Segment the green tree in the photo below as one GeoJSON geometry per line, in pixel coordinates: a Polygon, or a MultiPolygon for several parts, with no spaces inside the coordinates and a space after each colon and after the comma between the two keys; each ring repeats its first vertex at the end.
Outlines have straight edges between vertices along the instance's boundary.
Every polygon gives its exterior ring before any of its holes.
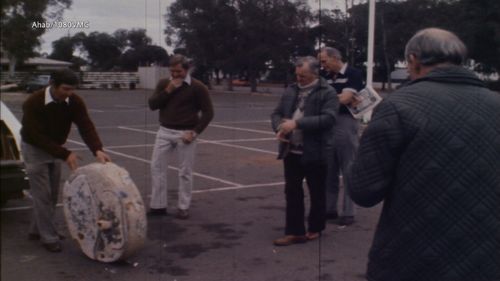
{"type": "Polygon", "coordinates": [[[148,66],[152,64],[164,66],[168,63],[168,55],[167,51],[163,48],[159,46],[151,45],[146,45],[144,46],[140,46],[136,48],[131,48],[124,52],[120,58],[120,65],[123,70],[132,71],[137,71],[138,66],[148,66]]]}
{"type": "MultiPolygon", "coordinates": [[[[383,0],[376,3],[375,65],[375,74],[381,80],[390,82],[390,73],[394,68],[396,62],[405,60],[404,49],[406,43],[414,33],[423,28],[436,27],[447,29],[456,33],[464,42],[467,46],[469,51],[469,57],[476,62],[475,68],[480,71],[493,72],[500,70],[500,2],[495,0],[484,0],[480,1],[466,0],[409,0],[405,1],[383,0]]],[[[360,48],[362,58],[366,58],[366,46],[368,22],[368,7],[367,3],[354,6],[349,12],[356,27],[354,34],[357,44],[360,48]]]]}
{"type": "MultiPolygon", "coordinates": [[[[167,28],[165,32],[167,35],[167,44],[171,46],[174,45],[178,51],[191,57],[198,69],[208,71],[213,69],[217,73],[221,70],[228,72],[233,72],[231,58],[236,55],[237,51],[234,46],[234,42],[238,35],[236,10],[234,1],[228,0],[193,0],[189,1],[185,0],[178,0],[172,4],[168,10],[167,17],[167,28]]],[[[197,71],[201,79],[208,74],[197,71]]]]}
{"type": "Polygon", "coordinates": [[[229,73],[230,77],[234,74],[243,74],[248,77],[251,83],[252,91],[256,91],[256,81],[260,72],[264,71],[270,67],[289,65],[291,56],[304,42],[296,43],[296,39],[304,39],[304,37],[296,35],[301,33],[305,34],[311,17],[309,7],[305,1],[275,0],[277,1],[261,0],[178,0],[171,5],[168,11],[166,32],[169,36],[169,43],[185,49],[189,55],[193,57],[197,67],[209,70],[217,70],[222,69],[225,73],[229,73]]]}
{"type": "Polygon", "coordinates": [[[133,29],[129,30],[119,29],[113,33],[113,36],[125,50],[120,57],[119,62],[122,69],[130,71],[137,71],[138,66],[145,66],[153,64],[158,65],[165,65],[168,60],[168,54],[166,50],[159,46],[151,45],[152,39],[146,35],[146,29],[133,29]]]}
{"type": "Polygon", "coordinates": [[[111,35],[103,32],[91,32],[88,36],[83,33],[79,33],[75,35],[75,44],[79,45],[81,49],[86,55],[90,63],[90,65],[93,70],[106,71],[117,67],[123,48],[125,47],[122,42],[111,35]]]}
{"type": "Polygon", "coordinates": [[[87,64],[86,60],[80,57],[74,55],[76,49],[78,45],[78,41],[81,35],[81,34],[72,37],[68,36],[63,37],[57,40],[52,42],[52,51],[48,58],[59,60],[67,61],[72,63],[71,68],[78,71],[80,67],[87,64]]]}
{"type": "Polygon", "coordinates": [[[52,42],[52,51],[50,55],[49,54],[49,58],[58,60],[67,61],[71,61],[73,58],[73,54],[75,49],[74,44],[72,37],[68,36],[66,36],[52,42]]]}
{"type": "Polygon", "coordinates": [[[500,72],[500,2],[496,0],[484,0],[478,1],[464,0],[458,1],[450,1],[452,5],[450,29],[459,35],[464,41],[468,48],[469,55],[476,63],[476,70],[489,73],[494,72],[500,72]]]}
{"type": "Polygon", "coordinates": [[[63,11],[71,6],[73,0],[2,0],[0,17],[1,27],[1,45],[4,51],[6,52],[10,62],[9,67],[9,75],[13,76],[15,69],[17,63],[21,63],[35,54],[35,48],[40,45],[40,38],[46,30],[43,25],[53,19],[57,19],[61,16],[63,11]]]}

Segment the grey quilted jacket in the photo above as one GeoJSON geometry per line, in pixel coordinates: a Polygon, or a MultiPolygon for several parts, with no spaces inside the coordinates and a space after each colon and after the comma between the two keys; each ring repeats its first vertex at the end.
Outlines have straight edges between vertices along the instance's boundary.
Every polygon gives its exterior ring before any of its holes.
{"type": "Polygon", "coordinates": [[[487,281],[500,280],[500,95],[488,90],[473,73],[460,67],[436,68],[426,76],[413,82],[392,94],[375,109],[372,120],[362,137],[358,153],[346,178],[352,198],[359,205],[368,207],[384,201],[383,208],[369,255],[367,278],[372,281],[487,281]]]}

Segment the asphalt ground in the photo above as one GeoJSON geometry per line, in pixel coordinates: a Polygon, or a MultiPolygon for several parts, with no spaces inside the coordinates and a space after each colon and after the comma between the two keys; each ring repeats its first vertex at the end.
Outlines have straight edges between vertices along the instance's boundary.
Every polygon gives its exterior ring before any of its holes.
{"type": "MultiPolygon", "coordinates": [[[[269,115],[279,99],[279,90],[274,90],[273,94],[211,91],[215,112],[215,119],[199,137],[195,162],[194,191],[190,219],[183,221],[170,216],[148,219],[148,238],[143,248],[126,261],[114,263],[102,263],[88,259],[69,236],[59,203],[56,215],[59,228],[66,236],[61,253],[49,253],[36,242],[27,240],[27,233],[32,212],[30,198],[11,200],[1,210],[1,280],[8,281],[41,280],[47,281],[70,280],[88,280],[237,281],[306,281],[310,280],[335,281],[364,280],[368,252],[380,211],[380,205],[370,209],[357,208],[356,223],[345,228],[329,222],[320,239],[287,247],[274,247],[271,241],[283,235],[285,210],[282,161],[276,160],[277,143],[270,128],[269,115]]],[[[150,198],[150,185],[149,166],[155,135],[158,128],[158,113],[150,111],[147,106],[147,99],[151,92],[146,90],[122,91],[77,91],[85,100],[91,116],[108,153],[115,163],[128,170],[147,206],[150,198]]],[[[82,156],[81,166],[95,160],[82,141],[77,131],[73,128],[66,146],[82,156]]],[[[169,213],[174,214],[177,201],[177,165],[175,155],[169,169],[169,213]]],[[[28,95],[23,93],[2,93],[1,97],[19,119],[22,115],[21,105],[28,95]]],[[[69,175],[69,170],[64,164],[62,181],[69,175]]]]}

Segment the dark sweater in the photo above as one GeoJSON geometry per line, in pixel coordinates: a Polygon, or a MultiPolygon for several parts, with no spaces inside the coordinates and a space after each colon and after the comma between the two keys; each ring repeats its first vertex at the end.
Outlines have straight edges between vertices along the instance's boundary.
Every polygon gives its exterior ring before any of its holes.
{"type": "Polygon", "coordinates": [[[65,160],[69,156],[70,151],[62,146],[66,141],[70,131],[72,123],[75,123],[82,138],[89,148],[95,155],[96,151],[102,150],[102,145],[95,128],[88,115],[86,107],[81,97],[74,94],[69,99],[69,103],[61,102],[51,102],[45,106],[45,90],[41,90],[31,95],[23,104],[23,113],[21,135],[23,141],[36,147],[48,153],[57,158],[65,160]]]}
{"type": "Polygon", "coordinates": [[[149,99],[149,106],[151,110],[155,110],[159,109],[159,121],[161,126],[172,129],[181,130],[193,130],[199,135],[208,125],[214,116],[212,103],[207,89],[205,85],[196,79],[192,78],[190,86],[185,81],[181,86],[170,93],[166,93],[165,89],[169,83],[169,79],[163,79],[159,81],[153,94],[149,99]],[[201,117],[198,115],[201,111],[201,117]]]}

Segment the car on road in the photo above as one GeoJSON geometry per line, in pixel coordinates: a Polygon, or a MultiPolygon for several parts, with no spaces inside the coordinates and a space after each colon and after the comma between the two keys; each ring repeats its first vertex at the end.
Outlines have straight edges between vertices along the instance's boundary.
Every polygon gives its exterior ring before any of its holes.
{"type": "Polygon", "coordinates": [[[43,88],[49,85],[50,79],[50,75],[37,75],[31,77],[21,84],[21,88],[27,92],[27,93],[31,93],[38,90],[43,88]]]}
{"type": "Polygon", "coordinates": [[[6,105],[2,101],[1,103],[0,141],[0,195],[0,202],[2,206],[10,199],[19,198],[23,198],[23,190],[29,189],[29,183],[26,172],[24,162],[22,157],[20,143],[21,145],[20,132],[21,124],[6,105]]]}

